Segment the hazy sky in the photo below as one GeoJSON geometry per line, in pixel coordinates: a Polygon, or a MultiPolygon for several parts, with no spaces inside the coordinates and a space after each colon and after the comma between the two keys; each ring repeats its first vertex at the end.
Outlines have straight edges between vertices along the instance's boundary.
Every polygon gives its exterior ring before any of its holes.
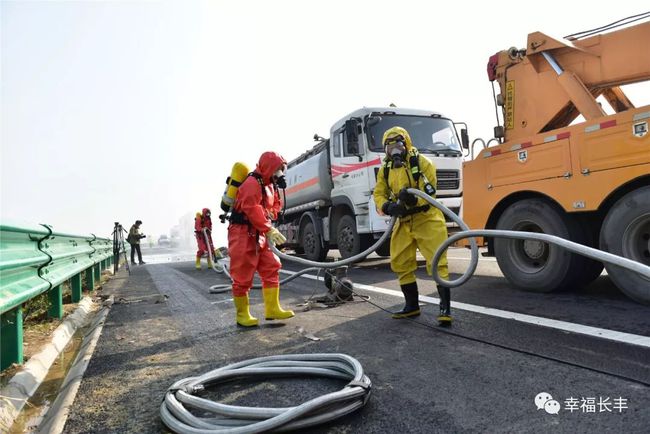
{"type": "MultiPolygon", "coordinates": [[[[559,37],[649,10],[647,1],[618,1],[615,7],[579,6],[580,2],[546,1],[539,8],[522,1],[480,2],[386,1],[273,1],[113,1],[30,1],[1,1],[1,207],[2,220],[52,224],[59,230],[109,235],[115,220],[129,225],[138,218],[144,221],[143,232],[156,236],[167,232],[183,214],[208,206],[216,211],[231,167],[237,159],[253,165],[264,150],[276,150],[290,160],[313,145],[313,133],[328,136],[331,123],[361,106],[389,105],[435,110],[469,124],[470,138],[490,138],[495,119],[491,87],[486,75],[487,57],[504,48],[525,46],[527,33],[539,30],[559,37]]],[[[649,85],[633,88],[628,95],[636,104],[650,102],[649,85]]],[[[217,244],[224,244],[225,226],[220,226],[215,235],[217,244]]]]}

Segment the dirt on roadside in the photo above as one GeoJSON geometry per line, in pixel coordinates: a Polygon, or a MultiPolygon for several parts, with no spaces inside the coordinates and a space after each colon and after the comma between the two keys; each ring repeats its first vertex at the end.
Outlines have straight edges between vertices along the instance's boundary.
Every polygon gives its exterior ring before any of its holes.
{"type": "MultiPolygon", "coordinates": [[[[30,315],[25,321],[23,325],[23,346],[24,364],[32,357],[40,352],[47,344],[51,342],[53,333],[60,324],[78,307],[78,303],[72,303],[70,294],[64,292],[63,305],[63,318],[48,318],[46,310],[35,315],[30,315]]],[[[0,388],[4,387],[18,372],[22,369],[23,365],[14,364],[0,373],[0,388]]],[[[109,271],[102,272],[100,281],[92,293],[93,297],[101,297],[101,291],[103,286],[112,276],[109,271]]],[[[83,295],[90,295],[87,291],[83,295]]]]}

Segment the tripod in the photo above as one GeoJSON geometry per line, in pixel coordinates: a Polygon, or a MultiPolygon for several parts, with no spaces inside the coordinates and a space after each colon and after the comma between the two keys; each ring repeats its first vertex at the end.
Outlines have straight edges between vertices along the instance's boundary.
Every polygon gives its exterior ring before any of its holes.
{"type": "Polygon", "coordinates": [[[124,254],[126,268],[130,275],[129,264],[124,241],[124,233],[128,233],[119,222],[115,222],[114,229],[112,233],[113,241],[114,270],[114,273],[117,273],[119,266],[119,261],[120,253],[124,254]]]}

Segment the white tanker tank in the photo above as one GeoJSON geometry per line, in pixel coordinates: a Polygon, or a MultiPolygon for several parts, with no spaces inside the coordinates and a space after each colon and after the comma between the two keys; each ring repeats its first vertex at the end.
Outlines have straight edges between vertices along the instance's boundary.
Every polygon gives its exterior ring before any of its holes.
{"type": "Polygon", "coordinates": [[[286,197],[286,208],[290,209],[298,206],[317,201],[322,201],[329,202],[331,198],[331,194],[333,186],[330,169],[328,146],[328,141],[326,140],[320,142],[309,151],[303,154],[289,163],[287,172],[285,177],[287,182],[286,197]]]}

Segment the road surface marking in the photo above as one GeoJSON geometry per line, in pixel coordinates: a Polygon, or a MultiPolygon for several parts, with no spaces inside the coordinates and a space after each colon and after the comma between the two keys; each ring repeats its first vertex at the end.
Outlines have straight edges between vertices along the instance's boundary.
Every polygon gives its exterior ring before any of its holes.
{"type": "MultiPolygon", "coordinates": [[[[623,343],[650,348],[650,337],[621,332],[557,320],[518,313],[459,302],[453,302],[453,307],[457,309],[478,313],[490,316],[513,320],[525,323],[532,324],[585,335],[602,338],[623,343]]],[[[395,296],[403,299],[403,295],[400,291],[363,284],[353,283],[356,288],[383,294],[395,296]]],[[[434,297],[420,295],[419,301],[435,304],[439,304],[439,299],[434,297]]],[[[308,274],[304,274],[300,276],[314,280],[323,280],[323,278],[308,274]]],[[[279,272],[292,275],[297,273],[286,270],[282,270],[279,272]]]]}

